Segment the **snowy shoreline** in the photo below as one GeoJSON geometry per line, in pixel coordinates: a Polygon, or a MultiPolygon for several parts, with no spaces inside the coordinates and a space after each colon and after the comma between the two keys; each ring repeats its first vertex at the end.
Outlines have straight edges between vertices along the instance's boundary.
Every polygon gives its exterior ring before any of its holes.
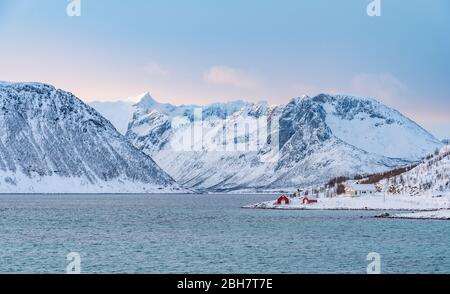
{"type": "Polygon", "coordinates": [[[450,220],[450,209],[445,209],[441,210],[427,211],[398,214],[386,216],[385,218],[396,219],[401,219],[422,220],[450,220]]]}
{"type": "Polygon", "coordinates": [[[357,210],[372,211],[382,211],[409,212],[378,217],[392,218],[437,219],[450,219],[450,195],[429,195],[423,196],[393,195],[385,196],[381,194],[377,194],[372,196],[356,197],[347,197],[321,198],[317,199],[317,203],[303,204],[303,197],[299,197],[289,198],[289,204],[279,205],[276,200],[247,205],[241,208],[252,209],[292,210],[344,210],[353,211],[357,210]]]}

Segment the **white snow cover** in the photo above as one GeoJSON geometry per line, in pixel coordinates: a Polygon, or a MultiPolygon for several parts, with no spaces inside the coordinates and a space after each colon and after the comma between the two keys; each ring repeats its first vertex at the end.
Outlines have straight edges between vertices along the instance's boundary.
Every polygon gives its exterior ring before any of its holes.
{"type": "Polygon", "coordinates": [[[393,210],[426,211],[441,209],[450,209],[450,193],[444,196],[437,197],[435,196],[421,196],[399,195],[385,195],[380,193],[372,196],[352,197],[319,198],[317,203],[307,204],[302,203],[303,197],[291,198],[291,203],[288,205],[276,205],[276,200],[255,204],[244,206],[246,208],[275,209],[300,210],[306,209],[307,210],[393,210]]]}
{"type": "Polygon", "coordinates": [[[138,181],[133,181],[124,177],[123,179],[119,178],[114,180],[91,182],[85,178],[79,177],[62,177],[57,175],[45,176],[34,175],[30,177],[20,173],[7,173],[0,171],[0,194],[90,194],[100,193],[111,194],[141,193],[145,194],[164,193],[168,194],[181,193],[189,193],[191,192],[181,188],[177,188],[170,185],[163,185],[143,183],[138,181]]]}
{"type": "MultiPolygon", "coordinates": [[[[177,106],[167,103],[161,103],[157,101],[147,92],[136,97],[135,99],[139,102],[134,105],[135,109],[135,114],[141,115],[145,115],[150,110],[154,110],[166,116],[171,118],[181,116],[193,116],[193,110],[197,108],[204,108],[203,106],[195,105],[183,105],[177,106]]],[[[243,108],[247,107],[253,104],[240,100],[224,103],[215,103],[207,106],[204,115],[210,117],[216,117],[223,118],[228,115],[233,114],[239,111],[243,108]]]]}
{"type": "MultiPolygon", "coordinates": [[[[152,157],[158,164],[183,186],[206,192],[221,192],[240,191],[253,192],[274,190],[283,191],[326,182],[333,177],[360,174],[369,174],[388,170],[417,161],[441,147],[442,143],[415,123],[393,110],[372,99],[340,95],[319,95],[315,97],[305,96],[293,99],[286,105],[268,106],[266,102],[254,103],[240,101],[214,104],[202,107],[203,120],[209,125],[203,134],[203,147],[199,150],[181,151],[173,149],[173,144],[182,138],[189,137],[194,124],[193,120],[195,105],[176,106],[157,102],[147,93],[141,97],[141,101],[135,105],[135,111],[126,136],[136,147],[152,157]],[[217,150],[217,144],[223,137],[232,136],[233,126],[248,117],[262,117],[263,115],[279,122],[280,128],[271,130],[271,138],[280,137],[278,159],[272,161],[277,150],[268,145],[262,145],[259,150],[239,151],[233,152],[217,150]],[[175,117],[179,122],[179,117],[184,117],[184,123],[173,123],[175,117]]],[[[251,139],[255,137],[251,129],[248,134],[236,134],[236,142],[251,143],[251,139]]]]}
{"type": "Polygon", "coordinates": [[[362,210],[366,209],[375,210],[408,210],[415,211],[444,210],[437,212],[433,212],[421,214],[399,214],[394,217],[409,218],[445,218],[450,208],[450,146],[447,145],[413,169],[389,180],[382,180],[377,186],[384,191],[369,196],[355,197],[346,197],[340,196],[332,198],[319,198],[317,203],[307,204],[302,203],[303,197],[292,198],[289,205],[277,206],[275,200],[246,206],[246,208],[281,209],[351,209],[362,210]]]}
{"type": "Polygon", "coordinates": [[[38,83],[5,83],[0,83],[0,193],[127,193],[186,192],[149,157],[133,146],[114,128],[112,124],[97,112],[70,93],[56,89],[52,86],[38,83]]]}
{"type": "Polygon", "coordinates": [[[337,100],[325,103],[324,107],[327,113],[326,121],[335,136],[352,145],[368,152],[394,158],[401,158],[413,161],[422,157],[438,146],[437,139],[421,127],[395,110],[387,107],[377,101],[367,98],[359,98],[362,107],[370,111],[363,111],[350,115],[337,115],[337,100]],[[416,144],[419,137],[422,144],[416,144]],[[376,110],[376,116],[371,110],[376,110]]]}
{"type": "Polygon", "coordinates": [[[413,219],[433,219],[446,220],[450,220],[450,211],[449,209],[445,209],[443,210],[432,211],[420,212],[409,213],[397,214],[394,215],[390,217],[392,218],[413,219]]]}
{"type": "Polygon", "coordinates": [[[413,195],[438,195],[450,191],[450,145],[447,145],[442,148],[433,156],[424,160],[423,162],[413,169],[401,175],[381,182],[383,186],[399,193],[405,193],[413,195]]]}
{"type": "Polygon", "coordinates": [[[103,116],[107,118],[123,136],[127,131],[129,122],[131,121],[133,117],[134,108],[132,102],[121,101],[109,102],[98,101],[94,101],[89,103],[88,104],[99,112],[103,116]]]}

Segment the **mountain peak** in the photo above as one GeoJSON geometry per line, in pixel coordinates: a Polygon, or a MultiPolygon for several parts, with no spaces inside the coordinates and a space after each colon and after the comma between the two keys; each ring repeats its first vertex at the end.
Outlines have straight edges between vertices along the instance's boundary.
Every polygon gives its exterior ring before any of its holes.
{"type": "Polygon", "coordinates": [[[34,82],[16,82],[4,81],[0,81],[0,86],[18,86],[22,85],[41,86],[46,86],[51,87],[53,86],[44,83],[34,82]]]}
{"type": "Polygon", "coordinates": [[[21,193],[64,193],[83,192],[92,193],[103,192],[107,193],[136,192],[142,193],[179,190],[179,186],[150,158],[135,148],[121,135],[116,130],[109,121],[104,118],[95,110],[70,93],[62,90],[56,90],[53,86],[35,83],[0,83],[0,125],[5,135],[0,140],[0,186],[2,192],[21,193]]]}
{"type": "Polygon", "coordinates": [[[350,101],[367,102],[376,103],[380,104],[380,102],[374,98],[359,96],[350,95],[346,94],[330,94],[322,93],[315,96],[310,97],[306,96],[314,101],[323,102],[321,103],[330,102],[350,101]]]}
{"type": "Polygon", "coordinates": [[[137,96],[134,100],[139,102],[136,104],[151,107],[153,105],[157,104],[157,102],[152,96],[150,93],[151,92],[146,92],[137,96]]]}
{"type": "Polygon", "coordinates": [[[57,89],[53,86],[48,84],[36,82],[16,82],[0,81],[0,87],[4,88],[8,88],[18,90],[32,91],[39,90],[43,90],[45,89],[49,91],[53,91],[57,89]]]}

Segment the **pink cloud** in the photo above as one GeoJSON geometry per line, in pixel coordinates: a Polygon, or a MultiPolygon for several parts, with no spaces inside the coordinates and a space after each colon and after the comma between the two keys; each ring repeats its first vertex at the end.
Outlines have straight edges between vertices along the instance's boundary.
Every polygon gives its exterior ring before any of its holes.
{"type": "Polygon", "coordinates": [[[241,70],[225,66],[214,66],[207,71],[204,75],[204,80],[210,83],[230,86],[242,88],[256,88],[260,86],[260,80],[256,77],[248,73],[241,70]]]}

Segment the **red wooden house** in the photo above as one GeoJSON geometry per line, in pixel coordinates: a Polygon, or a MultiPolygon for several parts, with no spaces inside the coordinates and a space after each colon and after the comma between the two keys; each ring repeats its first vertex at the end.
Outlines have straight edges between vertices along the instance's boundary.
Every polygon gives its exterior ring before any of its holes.
{"type": "Polygon", "coordinates": [[[285,195],[281,195],[283,196],[280,196],[277,200],[276,204],[279,205],[288,205],[290,203],[290,199],[285,195]]]}
{"type": "Polygon", "coordinates": [[[317,203],[317,200],[308,198],[306,195],[303,199],[303,204],[308,204],[317,203]]]}

